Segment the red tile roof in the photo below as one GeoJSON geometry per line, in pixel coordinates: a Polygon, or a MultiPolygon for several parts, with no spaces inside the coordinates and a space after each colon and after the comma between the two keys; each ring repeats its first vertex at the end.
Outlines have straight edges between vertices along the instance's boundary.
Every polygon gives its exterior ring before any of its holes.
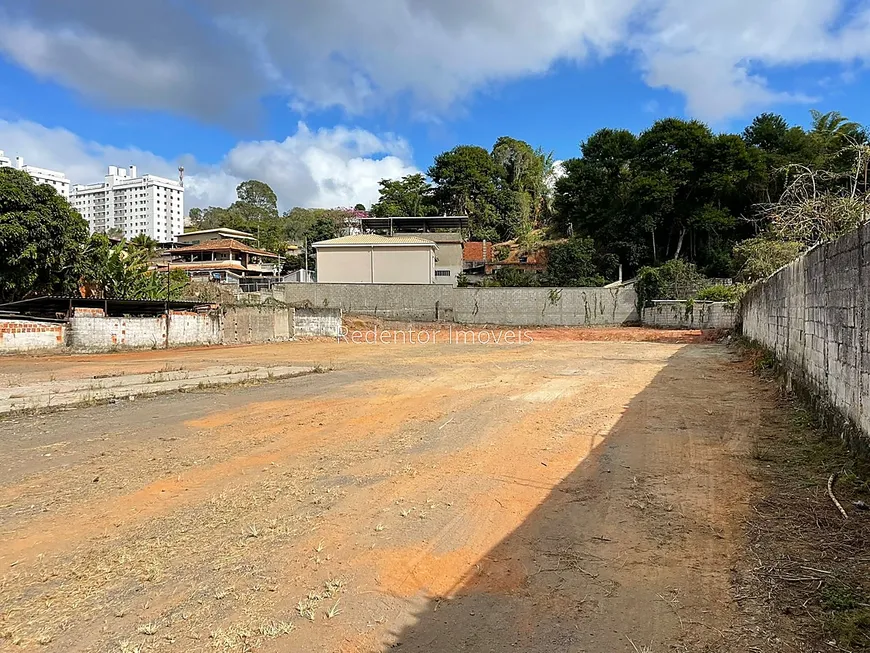
{"type": "Polygon", "coordinates": [[[221,240],[206,241],[197,245],[192,245],[173,249],[168,251],[172,255],[183,253],[189,253],[231,250],[238,251],[261,256],[277,257],[278,255],[274,253],[254,248],[233,239],[219,239],[221,240]]]}

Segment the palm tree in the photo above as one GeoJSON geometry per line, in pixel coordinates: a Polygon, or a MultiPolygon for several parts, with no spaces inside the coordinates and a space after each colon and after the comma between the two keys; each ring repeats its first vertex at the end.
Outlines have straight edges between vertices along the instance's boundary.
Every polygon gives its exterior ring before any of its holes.
{"type": "Polygon", "coordinates": [[[129,241],[130,245],[145,252],[149,259],[154,257],[156,255],[158,246],[158,241],[157,241],[146,234],[139,234],[129,241]]]}
{"type": "Polygon", "coordinates": [[[813,127],[812,132],[824,138],[828,141],[835,139],[846,139],[857,140],[862,133],[862,128],[860,124],[850,120],[839,112],[833,111],[825,113],[815,110],[811,110],[812,122],[813,127]]]}

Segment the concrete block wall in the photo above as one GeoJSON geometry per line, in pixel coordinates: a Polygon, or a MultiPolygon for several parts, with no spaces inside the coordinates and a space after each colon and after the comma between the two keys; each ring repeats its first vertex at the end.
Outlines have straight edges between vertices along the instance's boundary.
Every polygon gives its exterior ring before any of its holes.
{"type": "Polygon", "coordinates": [[[870,335],[867,331],[868,285],[870,278],[870,223],[836,241],[815,248],[748,292],[741,303],[741,316],[744,335],[771,349],[790,377],[837,411],[861,433],[865,444],[870,443],[870,335]]]}
{"type": "MultiPolygon", "coordinates": [[[[292,340],[296,335],[339,337],[343,319],[340,309],[326,308],[299,309],[273,302],[268,303],[225,306],[222,311],[204,313],[172,311],[170,315],[170,346],[267,343],[292,340]]],[[[72,317],[67,324],[43,321],[0,319],[0,353],[67,348],[80,351],[104,351],[127,348],[165,348],[166,328],[165,316],[143,317],[120,317],[106,316],[102,308],[76,308],[72,317]]]]}
{"type": "Polygon", "coordinates": [[[369,284],[357,284],[287,283],[273,288],[276,298],[298,307],[303,306],[314,308],[337,308],[344,312],[369,315],[389,319],[417,321],[432,321],[444,318],[444,311],[452,310],[454,288],[450,286],[433,285],[369,284]]]}
{"type": "Polygon", "coordinates": [[[219,341],[225,344],[243,344],[286,341],[294,337],[295,310],[291,307],[264,304],[262,305],[244,305],[228,306],[224,308],[221,324],[221,335],[219,341]]]}
{"type": "Polygon", "coordinates": [[[466,324],[488,324],[514,326],[610,326],[640,322],[636,307],[637,297],[633,288],[608,289],[604,288],[460,288],[434,285],[356,284],[283,284],[274,290],[276,297],[289,304],[319,308],[337,308],[346,313],[370,315],[387,319],[418,321],[446,320],[466,324]]]}
{"type": "Polygon", "coordinates": [[[189,345],[205,345],[220,344],[221,340],[220,321],[219,316],[214,313],[199,313],[193,312],[170,311],[170,346],[189,345]]]}
{"type": "Polygon", "coordinates": [[[722,302],[717,302],[670,300],[658,300],[652,302],[652,306],[645,307],[643,311],[642,322],[644,326],[663,328],[712,330],[717,329],[733,329],[736,325],[738,314],[738,305],[722,302]]]}
{"type": "MultiPolygon", "coordinates": [[[[153,317],[120,317],[106,316],[101,309],[88,309],[76,308],[69,322],[68,344],[71,349],[86,351],[102,351],[120,348],[155,348],[164,347],[166,343],[166,317],[162,315],[153,317]]],[[[171,311],[169,337],[171,346],[202,344],[216,344],[220,342],[220,317],[215,314],[196,313],[180,311],[171,311]]]]}
{"type": "Polygon", "coordinates": [[[11,353],[29,351],[59,349],[65,347],[66,329],[66,324],[54,322],[0,318],[0,353],[11,353]]]}
{"type": "Polygon", "coordinates": [[[318,336],[337,337],[341,336],[342,320],[341,310],[337,308],[316,308],[312,309],[302,308],[296,308],[294,314],[294,329],[297,336],[318,336]]]}
{"type": "Polygon", "coordinates": [[[638,322],[636,292],[631,288],[616,289],[596,288],[456,288],[453,297],[453,320],[463,324],[489,324],[511,326],[612,326],[638,322]]]}

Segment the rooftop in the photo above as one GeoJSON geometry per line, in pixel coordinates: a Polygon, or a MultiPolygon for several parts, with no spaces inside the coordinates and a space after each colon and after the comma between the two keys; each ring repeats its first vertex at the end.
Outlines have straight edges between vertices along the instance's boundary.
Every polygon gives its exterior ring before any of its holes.
{"type": "MultiPolygon", "coordinates": [[[[148,300],[130,300],[53,296],[42,296],[0,305],[0,310],[5,313],[54,318],[60,315],[68,316],[72,308],[80,307],[103,308],[108,316],[133,315],[161,315],[165,310],[167,303],[164,299],[148,300]]],[[[168,302],[169,310],[191,310],[208,305],[201,302],[172,300],[168,302]]]]}
{"type": "Polygon", "coordinates": [[[363,229],[406,232],[410,231],[417,232],[430,232],[440,230],[458,231],[468,228],[468,216],[442,216],[420,217],[401,216],[397,217],[378,218],[374,217],[363,218],[359,219],[363,229]]]}
{"type": "Polygon", "coordinates": [[[411,233],[402,233],[394,232],[393,238],[398,237],[405,237],[407,236],[420,238],[438,243],[447,243],[458,244],[463,242],[463,239],[460,233],[456,232],[433,232],[411,233]]]}
{"type": "Polygon", "coordinates": [[[256,240],[256,237],[251,233],[229,228],[213,228],[215,229],[210,229],[186,232],[178,236],[179,238],[183,237],[213,234],[226,234],[237,240],[256,240]]]}
{"type": "Polygon", "coordinates": [[[184,253],[207,252],[213,251],[232,250],[239,251],[250,254],[278,258],[277,254],[263,250],[258,249],[233,239],[225,238],[226,239],[211,240],[203,242],[199,244],[180,247],[170,250],[171,255],[184,253]]]}
{"type": "Polygon", "coordinates": [[[321,247],[361,246],[428,246],[437,248],[437,245],[431,240],[422,237],[412,236],[393,236],[391,237],[373,234],[360,234],[356,235],[346,236],[317,242],[312,245],[316,248],[321,247]]]}

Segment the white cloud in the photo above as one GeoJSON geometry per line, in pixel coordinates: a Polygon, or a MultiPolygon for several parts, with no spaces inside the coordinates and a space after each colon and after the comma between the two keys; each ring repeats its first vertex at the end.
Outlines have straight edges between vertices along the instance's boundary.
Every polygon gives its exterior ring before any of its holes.
{"type": "Polygon", "coordinates": [[[773,89],[760,71],[763,67],[794,66],[812,62],[846,62],[855,57],[866,57],[870,51],[870,42],[857,43],[848,33],[855,28],[870,38],[870,32],[853,19],[847,30],[833,28],[836,21],[843,17],[844,3],[840,0],[717,0],[706,2],[691,0],[663,0],[638,42],[647,83],[654,87],[664,87],[681,93],[686,97],[688,114],[705,119],[714,120],[782,102],[807,102],[813,100],[801,89],[773,89]]]}
{"type": "Polygon", "coordinates": [[[102,181],[108,165],[137,165],[140,173],[176,178],[179,162],[185,166],[185,207],[229,204],[234,200],[236,186],[246,179],[259,179],[271,185],[278,195],[282,210],[294,206],[317,207],[352,206],[360,202],[368,206],[378,199],[378,182],[383,178],[394,178],[418,172],[411,162],[411,152],[407,142],[392,134],[379,136],[365,130],[342,127],[313,131],[300,122],[296,133],[282,141],[241,141],[216,164],[204,164],[187,155],[178,161],[169,161],[152,153],[132,148],[118,148],[86,141],[70,131],[60,128],[50,128],[28,121],[13,122],[0,120],[0,147],[10,156],[24,156],[27,164],[63,171],[73,183],[93,183],[102,181]]]}
{"type": "Polygon", "coordinates": [[[102,0],[31,0],[0,11],[0,52],[37,74],[57,80],[94,97],[123,105],[165,108],[208,118],[248,116],[262,94],[286,95],[289,106],[309,111],[337,105],[353,113],[389,107],[410,98],[413,114],[438,115],[476,91],[491,84],[548,72],[556,61],[586,61],[620,53],[636,57],[646,83],[684,94],[690,114],[711,121],[777,102],[805,101],[807,89],[772,86],[766,76],[771,69],[820,62],[848,64],[870,57],[870,11],[865,0],[455,0],[322,0],[315,2],[276,0],[191,0],[185,4],[172,0],[116,4],[108,13],[102,0]]]}

